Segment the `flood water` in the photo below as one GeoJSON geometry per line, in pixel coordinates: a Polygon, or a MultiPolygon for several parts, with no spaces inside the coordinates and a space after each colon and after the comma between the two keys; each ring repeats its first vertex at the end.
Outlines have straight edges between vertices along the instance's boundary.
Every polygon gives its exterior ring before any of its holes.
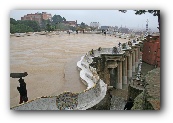
{"type": "MultiPolygon", "coordinates": [[[[10,37],[10,73],[27,72],[29,76],[23,77],[27,85],[28,97],[30,101],[38,97],[45,96],[51,96],[58,95],[64,91],[79,92],[83,91],[87,87],[80,81],[79,72],[77,69],[77,61],[79,61],[81,56],[86,54],[89,50],[94,49],[98,49],[99,47],[106,48],[110,48],[114,46],[118,46],[118,42],[127,42],[129,39],[123,39],[117,38],[113,36],[106,36],[99,34],[74,34],[70,35],[66,34],[62,34],[58,35],[53,35],[50,37],[46,37],[45,35],[33,36],[35,35],[30,36],[20,37],[10,37]]],[[[18,105],[19,101],[19,92],[16,90],[19,85],[18,79],[14,78],[10,78],[10,107],[18,105]]]]}

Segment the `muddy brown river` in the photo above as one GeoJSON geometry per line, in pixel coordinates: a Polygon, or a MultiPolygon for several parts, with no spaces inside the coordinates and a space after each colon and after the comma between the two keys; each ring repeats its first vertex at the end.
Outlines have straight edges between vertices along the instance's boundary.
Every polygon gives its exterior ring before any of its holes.
{"type": "MultiPolygon", "coordinates": [[[[128,39],[123,39],[117,38],[113,36],[104,36],[100,34],[70,34],[72,35],[65,34],[55,35],[47,37],[44,35],[35,36],[13,37],[15,36],[10,37],[10,73],[27,72],[29,76],[23,77],[27,85],[28,97],[30,101],[38,97],[45,96],[51,96],[58,95],[64,91],[79,92],[83,91],[87,87],[80,81],[79,72],[77,69],[77,61],[79,61],[81,56],[87,54],[85,53],[92,49],[96,49],[100,47],[105,48],[110,48],[114,46],[118,46],[119,42],[123,43],[128,41],[128,39]]],[[[17,86],[19,86],[18,78],[10,78],[10,107],[18,105],[19,101],[19,93],[17,90],[17,86]]]]}

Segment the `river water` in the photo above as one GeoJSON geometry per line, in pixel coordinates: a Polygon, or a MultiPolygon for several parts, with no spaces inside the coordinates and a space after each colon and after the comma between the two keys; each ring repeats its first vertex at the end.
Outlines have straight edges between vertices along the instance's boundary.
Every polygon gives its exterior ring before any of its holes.
{"type": "MultiPolygon", "coordinates": [[[[92,49],[96,49],[100,47],[105,48],[110,48],[114,46],[117,46],[119,42],[123,43],[128,41],[128,39],[123,39],[117,38],[113,36],[106,36],[99,34],[70,34],[72,35],[65,34],[55,35],[47,37],[44,35],[35,36],[13,37],[15,36],[10,37],[10,73],[27,72],[29,76],[23,77],[27,85],[28,97],[30,101],[38,97],[45,96],[51,96],[58,95],[64,91],[79,92],[83,91],[86,87],[80,80],[79,76],[79,72],[77,69],[77,61],[79,61],[81,56],[87,54],[85,53],[92,49]]],[[[18,105],[19,99],[19,94],[17,90],[17,86],[19,86],[18,79],[14,78],[10,78],[10,107],[18,105]]]]}

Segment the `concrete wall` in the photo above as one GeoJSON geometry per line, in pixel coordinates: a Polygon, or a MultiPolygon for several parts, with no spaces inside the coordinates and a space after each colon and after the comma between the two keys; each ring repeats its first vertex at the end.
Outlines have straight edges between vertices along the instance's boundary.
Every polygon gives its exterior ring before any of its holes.
{"type": "Polygon", "coordinates": [[[58,110],[58,109],[56,105],[56,97],[40,97],[42,98],[38,98],[34,100],[30,101],[26,103],[21,104],[17,106],[10,108],[13,110],[58,110]]]}
{"type": "Polygon", "coordinates": [[[92,58],[96,55],[96,56],[100,55],[99,51],[97,50],[93,50],[94,54],[90,56],[91,52],[88,52],[85,56],[81,57],[81,60],[77,63],[77,67],[81,70],[80,72],[80,76],[82,80],[82,82],[88,86],[86,90],[83,91],[85,92],[79,93],[78,98],[78,104],[77,109],[80,110],[85,110],[89,108],[90,108],[98,103],[103,99],[106,94],[107,89],[107,85],[101,80],[97,73],[96,69],[90,66],[89,64],[93,62],[92,58]]]}
{"type": "Polygon", "coordinates": [[[79,109],[86,108],[86,109],[93,106],[92,103],[94,102],[92,101],[99,97],[101,93],[100,85],[99,81],[94,87],[90,88],[90,89],[83,92],[78,95],[78,107],[79,109]]]}

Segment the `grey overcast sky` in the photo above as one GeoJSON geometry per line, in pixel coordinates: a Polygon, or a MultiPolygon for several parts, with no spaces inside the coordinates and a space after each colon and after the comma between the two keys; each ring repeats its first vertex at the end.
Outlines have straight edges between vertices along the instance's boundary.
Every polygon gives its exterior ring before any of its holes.
{"type": "Polygon", "coordinates": [[[46,12],[52,14],[52,16],[56,14],[57,15],[61,15],[61,16],[66,18],[67,21],[73,21],[77,20],[78,24],[79,24],[82,22],[87,23],[85,24],[90,25],[90,22],[99,22],[100,24],[100,26],[116,26],[120,27],[122,24],[122,27],[125,27],[139,29],[145,29],[147,18],[149,21],[149,28],[153,31],[158,31],[157,26],[158,28],[158,20],[157,16],[153,16],[152,14],[148,13],[146,13],[142,15],[135,15],[135,12],[132,10],[128,10],[127,13],[123,13],[118,11],[119,10],[12,10],[10,13],[10,18],[13,18],[17,20],[20,20],[22,16],[26,15],[27,14],[39,12],[46,12]]]}

